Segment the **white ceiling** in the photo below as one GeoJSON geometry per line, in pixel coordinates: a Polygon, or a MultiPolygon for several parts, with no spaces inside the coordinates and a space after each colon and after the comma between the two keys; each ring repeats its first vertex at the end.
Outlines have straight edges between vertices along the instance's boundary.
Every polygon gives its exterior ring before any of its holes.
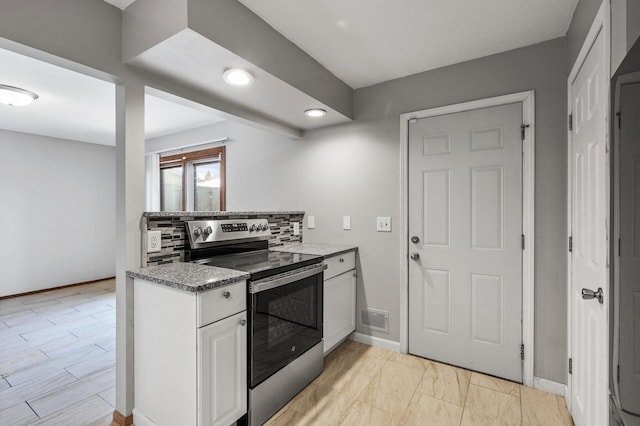
{"type": "MultiPolygon", "coordinates": [[[[23,88],[37,93],[40,97],[30,105],[23,107],[12,107],[0,104],[0,129],[10,130],[79,141],[108,145],[115,145],[115,88],[114,84],[0,48],[0,61],[2,68],[0,83],[23,88]]],[[[170,134],[189,129],[214,124],[224,119],[213,110],[196,109],[147,94],[145,114],[146,137],[151,138],[170,134]]]]}
{"type": "Polygon", "coordinates": [[[185,100],[180,104],[158,97],[147,94],[145,97],[145,135],[146,139],[150,139],[189,130],[200,127],[212,125],[225,120],[214,111],[204,106],[198,105],[198,109],[183,105],[192,103],[185,100]]]}
{"type": "Polygon", "coordinates": [[[128,63],[154,72],[225,100],[233,104],[242,105],[244,109],[286,125],[292,128],[307,130],[348,122],[349,118],[316,100],[308,95],[190,29],[185,29],[143,52],[128,63]],[[229,67],[240,67],[252,73],[254,80],[251,85],[245,87],[229,86],[222,78],[223,71],[229,67]],[[304,111],[311,108],[324,108],[328,114],[320,119],[310,118],[304,115],[304,111]]]}
{"type": "Polygon", "coordinates": [[[333,0],[311,1],[289,0],[238,0],[346,83],[357,88],[541,42],[565,35],[578,0],[395,0],[333,0]]]}

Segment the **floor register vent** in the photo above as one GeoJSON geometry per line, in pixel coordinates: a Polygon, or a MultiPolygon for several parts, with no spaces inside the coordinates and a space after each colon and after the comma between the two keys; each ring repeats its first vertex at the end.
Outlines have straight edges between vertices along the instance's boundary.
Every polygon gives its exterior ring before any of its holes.
{"type": "Polygon", "coordinates": [[[389,329],[388,323],[389,313],[388,311],[385,311],[373,309],[365,309],[360,309],[359,324],[361,326],[373,330],[380,331],[388,333],[389,329]]]}

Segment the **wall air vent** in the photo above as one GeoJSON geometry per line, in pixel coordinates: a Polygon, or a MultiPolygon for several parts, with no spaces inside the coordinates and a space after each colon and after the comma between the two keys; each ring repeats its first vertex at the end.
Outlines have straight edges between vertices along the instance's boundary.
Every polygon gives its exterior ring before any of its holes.
{"type": "Polygon", "coordinates": [[[380,310],[372,309],[367,309],[361,308],[359,318],[359,326],[373,330],[379,331],[383,332],[388,333],[389,329],[388,320],[389,316],[389,312],[380,310]]]}

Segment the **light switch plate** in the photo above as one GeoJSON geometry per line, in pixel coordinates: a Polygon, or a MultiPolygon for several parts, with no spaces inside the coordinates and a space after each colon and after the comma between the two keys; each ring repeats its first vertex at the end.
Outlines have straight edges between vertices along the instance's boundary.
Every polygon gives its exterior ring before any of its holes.
{"type": "Polygon", "coordinates": [[[292,222],[293,228],[293,235],[299,235],[300,233],[300,223],[298,222],[292,222]]]}
{"type": "Polygon", "coordinates": [[[377,219],[376,228],[377,232],[391,232],[391,217],[377,217],[377,219]]]}
{"type": "Polygon", "coordinates": [[[350,230],[351,228],[351,217],[349,216],[343,216],[343,230],[350,230]]]}
{"type": "Polygon", "coordinates": [[[307,219],[307,228],[310,229],[314,229],[315,227],[315,216],[308,216],[307,219]]]}
{"type": "Polygon", "coordinates": [[[148,231],[147,236],[148,234],[147,245],[147,253],[157,252],[161,251],[161,231],[148,231]]]}

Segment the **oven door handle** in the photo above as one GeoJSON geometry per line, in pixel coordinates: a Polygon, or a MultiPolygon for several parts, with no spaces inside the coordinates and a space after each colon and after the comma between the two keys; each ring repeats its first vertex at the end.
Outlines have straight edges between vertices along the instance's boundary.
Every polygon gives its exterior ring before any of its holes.
{"type": "Polygon", "coordinates": [[[327,268],[327,264],[321,264],[316,267],[297,273],[285,276],[281,278],[273,279],[266,279],[250,282],[249,291],[252,294],[282,286],[320,273],[327,268]]]}

